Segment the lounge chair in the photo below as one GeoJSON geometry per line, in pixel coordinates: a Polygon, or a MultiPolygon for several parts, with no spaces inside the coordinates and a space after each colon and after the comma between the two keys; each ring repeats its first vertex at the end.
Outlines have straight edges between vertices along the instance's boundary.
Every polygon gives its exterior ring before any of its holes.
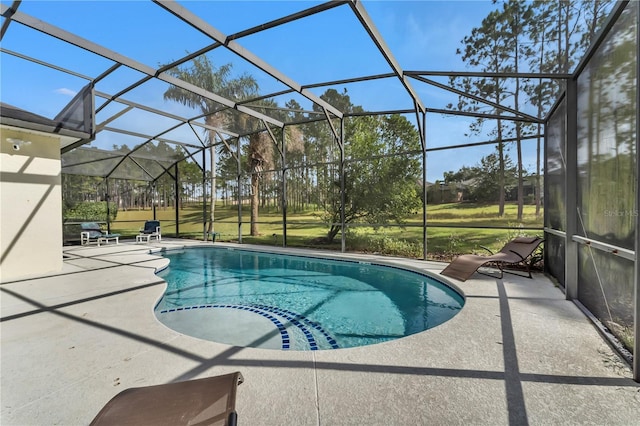
{"type": "Polygon", "coordinates": [[[237,414],[235,410],[235,403],[237,386],[243,382],[243,378],[240,372],[230,374],[200,379],[151,386],[126,389],[115,396],[106,404],[92,421],[90,426],[105,425],[169,425],[173,426],[184,425],[237,425],[237,414]]]}
{"type": "Polygon", "coordinates": [[[144,227],[140,231],[139,235],[136,236],[136,242],[150,242],[151,238],[156,238],[157,242],[161,240],[161,233],[160,222],[157,220],[149,220],[145,222],[144,227]]]}
{"type": "Polygon", "coordinates": [[[120,234],[115,234],[107,233],[103,232],[102,228],[99,223],[93,222],[85,222],[81,224],[82,231],[81,232],[81,245],[86,245],[95,241],[99,247],[103,243],[108,244],[109,241],[114,241],[118,245],[120,234]]]}
{"type": "Polygon", "coordinates": [[[505,266],[521,264],[526,267],[527,277],[531,278],[530,264],[527,260],[544,240],[538,237],[517,237],[508,243],[497,253],[488,256],[484,256],[469,254],[459,256],[450,263],[440,274],[457,279],[461,281],[465,281],[470,277],[482,266],[488,263],[494,263],[500,271],[499,279],[503,277],[503,272],[522,275],[504,270],[505,266]]]}

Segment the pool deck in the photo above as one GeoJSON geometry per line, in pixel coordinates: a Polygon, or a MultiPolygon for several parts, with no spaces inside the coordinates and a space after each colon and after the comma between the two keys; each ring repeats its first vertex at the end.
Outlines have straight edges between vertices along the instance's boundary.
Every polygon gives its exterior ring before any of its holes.
{"type": "MultiPolygon", "coordinates": [[[[152,309],[164,290],[164,282],[153,274],[166,260],[150,253],[150,249],[212,244],[167,239],[140,245],[130,242],[89,247],[65,246],[64,270],[58,275],[0,284],[1,318],[1,425],[87,425],[110,398],[124,389],[241,371],[246,381],[238,387],[237,410],[240,425],[430,425],[456,424],[489,425],[557,425],[561,424],[640,425],[640,385],[632,381],[630,371],[579,309],[542,274],[529,279],[507,275],[502,280],[476,274],[466,282],[451,281],[466,295],[466,306],[451,320],[431,330],[391,342],[364,347],[324,351],[294,352],[237,347],[200,340],[171,331],[156,320],[152,309]]],[[[446,264],[385,257],[269,247],[272,251],[323,255],[387,263],[438,273],[446,264]]],[[[252,249],[256,246],[215,243],[219,246],[252,249]]]]}

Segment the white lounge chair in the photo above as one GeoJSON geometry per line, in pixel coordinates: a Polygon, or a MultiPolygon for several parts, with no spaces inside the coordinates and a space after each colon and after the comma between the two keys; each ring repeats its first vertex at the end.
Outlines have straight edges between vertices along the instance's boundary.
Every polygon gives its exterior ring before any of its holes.
{"type": "Polygon", "coordinates": [[[107,244],[111,241],[115,241],[117,245],[119,241],[120,234],[114,234],[103,232],[102,228],[99,223],[93,222],[86,222],[81,224],[82,231],[81,232],[81,245],[85,245],[96,242],[99,247],[103,243],[107,244]]]}

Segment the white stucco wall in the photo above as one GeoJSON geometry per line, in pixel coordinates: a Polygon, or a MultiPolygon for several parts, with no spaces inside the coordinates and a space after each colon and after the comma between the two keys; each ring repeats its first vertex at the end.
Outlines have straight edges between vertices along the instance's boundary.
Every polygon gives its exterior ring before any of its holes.
{"type": "Polygon", "coordinates": [[[0,281],[4,282],[22,278],[60,271],[62,267],[62,217],[60,139],[55,136],[21,130],[2,126],[0,130],[0,281]],[[27,141],[17,151],[13,146],[15,141],[27,141]]]}

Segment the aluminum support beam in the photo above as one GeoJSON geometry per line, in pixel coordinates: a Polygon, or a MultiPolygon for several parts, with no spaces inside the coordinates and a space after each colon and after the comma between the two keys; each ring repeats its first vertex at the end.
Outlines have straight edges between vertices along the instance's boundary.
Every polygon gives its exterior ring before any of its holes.
{"type": "MultiPolygon", "coordinates": [[[[486,77],[509,78],[540,78],[562,80],[566,80],[571,78],[573,74],[535,73],[522,73],[506,72],[502,73],[482,72],[466,72],[444,71],[403,71],[403,75],[417,79],[421,76],[442,76],[465,77],[486,77]]],[[[324,87],[356,83],[398,77],[395,73],[380,74],[335,80],[308,84],[301,86],[304,89],[320,88],[324,87]]],[[[260,96],[260,97],[245,100],[238,103],[245,104],[250,103],[254,101],[284,95],[293,92],[293,89],[289,89],[260,96]]]]}
{"type": "MultiPolygon", "coordinates": [[[[95,78],[92,81],[94,85],[94,86],[99,82],[110,75],[115,71],[123,65],[119,63],[114,63],[113,65],[104,71],[95,78]]],[[[106,107],[106,102],[104,106],[103,104],[96,112],[99,112],[105,105],[106,107]]]]}
{"type": "Polygon", "coordinates": [[[270,123],[279,127],[281,127],[285,124],[280,121],[255,111],[247,107],[239,105],[232,101],[198,87],[192,84],[183,81],[165,73],[161,73],[157,78],[168,83],[201,96],[205,98],[209,99],[233,109],[240,111],[257,119],[262,119],[270,123]]]}
{"type": "MultiPolygon", "coordinates": [[[[79,162],[75,163],[62,165],[63,173],[65,168],[68,168],[75,167],[87,164],[98,163],[102,161],[106,161],[111,160],[116,158],[120,158],[124,155],[115,155],[111,152],[108,152],[108,153],[109,157],[94,159],[79,162]]],[[[96,152],[107,152],[107,151],[100,150],[96,150],[96,152]]]]}
{"type": "Polygon", "coordinates": [[[404,74],[408,76],[434,76],[457,77],[500,78],[523,78],[531,79],[535,78],[537,79],[541,78],[546,79],[559,79],[566,80],[572,78],[573,74],[551,73],[545,73],[501,72],[477,72],[471,71],[467,72],[453,71],[404,71],[404,74]]]}
{"type": "Polygon", "coordinates": [[[349,3],[354,13],[365,29],[391,68],[421,112],[426,112],[425,107],[420,98],[411,85],[394,56],[381,35],[378,31],[361,2],[357,0],[353,0],[349,3]]]}
{"type": "MultiPolygon", "coordinates": [[[[203,231],[203,241],[207,242],[207,216],[206,212],[207,206],[207,202],[206,179],[206,152],[204,149],[202,152],[202,183],[201,181],[202,187],[202,195],[203,205],[202,209],[203,231]]],[[[213,224],[212,226],[212,231],[214,231],[213,224]]]]}
{"type": "MultiPolygon", "coordinates": [[[[339,134],[332,121],[327,110],[323,109],[324,112],[327,120],[327,124],[329,125],[330,129],[332,132],[336,141],[341,148],[343,147],[343,129],[341,129],[341,133],[339,134]]],[[[344,118],[341,118],[341,125],[342,125],[344,118]]]]}
{"type": "MultiPolygon", "coordinates": [[[[226,139],[222,137],[222,136],[220,133],[216,132],[216,134],[220,140],[222,144],[226,147],[231,156],[238,161],[239,161],[238,156],[231,148],[232,147],[228,144],[226,139]]],[[[234,138],[238,140],[240,138],[234,138]]]]}
{"type": "Polygon", "coordinates": [[[635,261],[635,251],[623,248],[596,240],[577,235],[573,235],[573,240],[581,244],[588,246],[592,249],[600,251],[629,260],[635,261]]]}
{"type": "Polygon", "coordinates": [[[111,233],[110,222],[110,209],[109,202],[110,198],[109,187],[109,182],[108,178],[105,178],[106,193],[105,196],[106,206],[106,210],[107,218],[106,216],[107,226],[107,233],[109,234],[111,233]]]}
{"type": "Polygon", "coordinates": [[[602,27],[599,31],[599,33],[591,44],[575,69],[574,74],[579,76],[604,41],[605,37],[604,35],[610,33],[612,28],[618,20],[620,16],[629,2],[629,0],[623,0],[621,1],[617,1],[602,27]]]}
{"type": "Polygon", "coordinates": [[[422,198],[423,196],[422,204],[423,216],[422,214],[423,240],[423,259],[427,261],[428,249],[427,220],[427,196],[428,192],[427,183],[427,165],[426,122],[426,112],[421,113],[422,119],[422,130],[421,134],[422,150],[422,198]]]}
{"type": "Polygon", "coordinates": [[[545,120],[536,118],[530,119],[531,118],[508,116],[485,113],[470,112],[454,110],[427,108],[425,112],[432,113],[436,113],[449,115],[464,116],[477,118],[494,119],[498,119],[511,121],[516,122],[541,123],[545,120]]]}
{"type": "MultiPolygon", "coordinates": [[[[131,108],[134,108],[142,110],[179,121],[187,124],[190,120],[184,117],[169,113],[131,101],[122,98],[118,98],[116,102],[126,105],[131,108]]],[[[112,99],[115,97],[109,94],[99,91],[95,91],[95,95],[104,99],[112,99]]]]}
{"type": "Polygon", "coordinates": [[[179,179],[179,171],[177,163],[174,166],[175,170],[174,191],[174,196],[175,218],[175,236],[179,238],[179,210],[180,212],[179,203],[179,196],[180,198],[179,192],[180,188],[179,179]]]}
{"type": "MultiPolygon", "coordinates": [[[[241,187],[242,169],[240,155],[236,156],[237,172],[237,188],[238,210],[238,243],[242,245],[242,191],[241,187]]],[[[237,151],[238,155],[241,151],[241,143],[239,138],[236,139],[237,151]]]]}
{"type": "MultiPolygon", "coordinates": [[[[199,17],[174,1],[166,1],[152,0],[158,5],[166,10],[189,25],[223,45],[230,50],[260,69],[313,102],[323,107],[339,118],[343,116],[342,112],[307,90],[287,76],[283,74],[243,47],[235,41],[231,39],[199,17]]],[[[237,106],[238,110],[244,111],[242,106],[237,106]]]]}
{"type": "MultiPolygon", "coordinates": [[[[103,130],[107,125],[134,109],[135,108],[131,106],[127,106],[110,117],[109,117],[100,123],[96,125],[96,133],[97,133],[103,130]]],[[[67,151],[62,151],[62,153],[66,152],[67,151]]]]}
{"type": "Polygon", "coordinates": [[[283,231],[282,246],[285,247],[287,246],[287,217],[288,207],[287,184],[287,178],[288,170],[286,162],[286,140],[285,133],[283,130],[282,135],[282,149],[276,144],[280,153],[282,161],[282,165],[281,176],[282,180],[281,184],[282,198],[281,200],[282,204],[282,211],[283,231]]]}
{"type": "Polygon", "coordinates": [[[578,186],[577,182],[578,178],[577,157],[577,111],[578,107],[577,102],[577,77],[567,82],[566,116],[566,138],[565,142],[566,162],[565,188],[566,226],[565,253],[565,297],[569,300],[578,299],[578,256],[579,244],[572,238],[577,234],[578,226],[578,215],[577,196],[578,186]]]}
{"type": "MultiPolygon", "coordinates": [[[[264,115],[245,107],[239,107],[235,102],[164,73],[157,70],[88,40],[66,31],[40,20],[20,12],[15,12],[11,19],[33,29],[41,32],[100,56],[126,66],[148,76],[143,79],[144,80],[154,77],[173,85],[189,91],[198,95],[231,108],[237,109],[255,118],[262,119],[279,127],[283,127],[283,123],[270,117],[264,115]]],[[[0,3],[0,9],[3,15],[9,8],[5,5],[0,3]]],[[[162,2],[162,6],[166,8],[166,4],[162,2]]]]}
{"type": "MultiPolygon", "coordinates": [[[[107,160],[120,159],[129,156],[126,154],[102,149],[94,148],[87,148],[92,153],[97,153],[104,154],[105,157],[86,160],[74,163],[66,164],[61,167],[65,168],[74,167],[81,165],[94,163],[107,160]]],[[[151,160],[159,163],[160,159],[157,157],[150,155],[137,153],[132,158],[151,160]]],[[[192,159],[194,154],[187,153],[192,159]]],[[[201,147],[200,150],[204,150],[201,147]]],[[[197,152],[193,153],[197,155],[197,152]]],[[[199,169],[201,167],[198,165],[199,169]]]]}
{"type": "Polygon", "coordinates": [[[4,37],[10,23],[11,23],[11,19],[12,15],[16,12],[19,6],[20,6],[21,0],[15,0],[10,7],[2,11],[2,15],[5,19],[0,30],[0,42],[4,37]]]}
{"type": "Polygon", "coordinates": [[[141,169],[150,179],[146,179],[144,180],[151,181],[157,178],[157,176],[155,176],[148,172],[145,167],[144,167],[137,161],[136,161],[134,157],[129,157],[129,159],[141,169]]]}
{"type": "Polygon", "coordinates": [[[512,108],[504,106],[477,96],[434,81],[420,76],[415,76],[416,79],[425,83],[433,86],[473,100],[499,110],[505,111],[532,121],[533,122],[541,122],[541,119],[521,112],[512,108]]]}
{"type": "Polygon", "coordinates": [[[25,55],[6,49],[0,47],[0,52],[31,62],[40,65],[74,76],[80,78],[84,79],[92,82],[93,78],[77,72],[61,67],[52,64],[29,56],[25,55]]]}
{"type": "MultiPolygon", "coordinates": [[[[543,200],[548,200],[552,199],[548,195],[548,187],[547,182],[549,182],[547,169],[548,161],[548,149],[549,141],[547,136],[548,134],[547,130],[549,126],[549,118],[551,114],[548,114],[544,121],[545,131],[543,142],[543,195],[543,200]]],[[[544,239],[548,240],[546,234],[549,233],[562,238],[566,240],[566,236],[564,232],[556,231],[546,226],[549,222],[549,209],[544,207],[543,212],[544,239]]],[[[550,270],[550,262],[548,259],[548,252],[545,248],[543,251],[543,270],[545,274],[549,274],[550,276],[554,276],[550,270]]],[[[551,111],[554,111],[557,105],[554,105],[551,111]]],[[[565,181],[560,184],[565,184],[565,181]]]]}
{"type": "MultiPolygon", "coordinates": [[[[220,136],[220,134],[223,134],[229,137],[236,138],[243,136],[238,133],[232,132],[231,131],[201,123],[192,120],[196,119],[194,118],[189,121],[189,124],[193,126],[197,126],[205,129],[214,131],[215,132],[220,136]]],[[[221,139],[223,139],[222,136],[221,139]]]]}
{"type": "Polygon", "coordinates": [[[354,83],[360,83],[366,81],[378,80],[379,79],[394,78],[398,75],[394,73],[386,73],[384,74],[380,74],[368,76],[359,77],[343,79],[304,85],[303,88],[317,88],[329,86],[333,86],[354,83]]]}
{"type": "MultiPolygon", "coordinates": [[[[161,141],[165,141],[168,143],[173,143],[178,145],[189,146],[199,150],[203,148],[201,147],[167,140],[160,137],[161,135],[171,131],[183,124],[178,125],[173,127],[165,130],[161,133],[155,136],[146,135],[135,132],[132,132],[114,128],[106,127],[102,130],[106,130],[119,133],[126,134],[132,136],[139,137],[147,140],[139,145],[135,147],[125,154],[119,162],[113,166],[111,170],[105,175],[108,177],[128,158],[132,158],[133,154],[149,143],[153,140],[161,141]]],[[[182,159],[176,162],[182,161],[182,159]]]]}
{"type": "MultiPolygon", "coordinates": [[[[284,167],[284,145],[283,143],[283,148],[281,149],[276,137],[270,127],[265,123],[263,123],[270,138],[281,157],[283,166],[284,167]]],[[[284,128],[282,134],[284,135],[284,128]]]]}
{"type": "Polygon", "coordinates": [[[157,220],[156,202],[157,200],[156,195],[157,197],[156,190],[156,185],[157,181],[153,181],[151,184],[152,198],[152,206],[153,220],[157,220]]]}
{"type": "MultiPolygon", "coordinates": [[[[427,152],[431,152],[445,150],[460,149],[458,148],[472,147],[495,144],[497,142],[494,140],[484,141],[471,143],[452,145],[443,146],[439,147],[427,148],[427,152]]],[[[544,134],[534,134],[532,135],[526,135],[520,138],[521,141],[525,141],[533,139],[539,136],[544,136],[544,134]]],[[[511,138],[503,138],[502,141],[504,143],[514,142],[518,140],[518,138],[513,137],[511,138]]]]}
{"type": "Polygon", "coordinates": [[[338,143],[340,151],[340,171],[339,169],[340,177],[340,211],[341,233],[341,252],[346,253],[346,245],[345,206],[346,202],[345,191],[345,160],[344,139],[345,127],[344,118],[340,118],[340,133],[338,143]]]}
{"type": "Polygon", "coordinates": [[[229,36],[228,39],[233,40],[255,34],[287,23],[323,12],[347,3],[346,0],[339,1],[337,0],[329,1],[278,19],[270,21],[234,34],[229,36]]]}
{"type": "MultiPolygon", "coordinates": [[[[154,76],[155,72],[153,68],[140,63],[125,56],[117,53],[88,40],[71,33],[26,14],[17,11],[11,18],[11,19],[33,29],[98,55],[113,61],[124,65],[141,73],[154,76]]],[[[8,8],[5,4],[0,4],[0,9],[3,15],[8,8]]]]}
{"type": "Polygon", "coordinates": [[[640,382],[640,269],[638,252],[640,252],[640,213],[640,185],[637,183],[640,176],[640,76],[640,7],[637,3],[634,7],[636,8],[636,102],[636,139],[635,143],[636,165],[635,218],[635,251],[634,276],[634,322],[633,369],[633,378],[636,382],[640,382]]]}
{"type": "Polygon", "coordinates": [[[200,150],[204,148],[201,146],[186,143],[164,138],[161,137],[161,135],[172,131],[183,125],[179,124],[163,131],[163,132],[159,134],[154,136],[112,127],[106,126],[103,129],[103,130],[127,135],[141,138],[142,139],[146,139],[148,140],[130,151],[133,152],[140,148],[141,146],[146,144],[153,140],[192,148],[200,150]]]}

